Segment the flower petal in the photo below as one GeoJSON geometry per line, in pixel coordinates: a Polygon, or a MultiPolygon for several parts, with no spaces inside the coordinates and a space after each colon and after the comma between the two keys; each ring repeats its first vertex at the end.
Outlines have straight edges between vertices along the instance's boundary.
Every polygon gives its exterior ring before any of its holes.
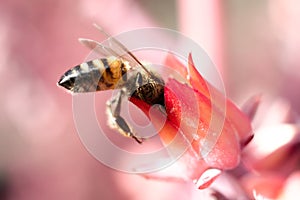
{"type": "MultiPolygon", "coordinates": [[[[209,99],[197,91],[185,84],[180,83],[174,79],[169,79],[165,87],[165,104],[168,118],[174,125],[176,127],[180,128],[185,136],[189,141],[193,140],[191,145],[199,158],[204,157],[209,166],[221,169],[227,169],[235,167],[238,164],[240,156],[240,147],[236,130],[232,127],[230,122],[217,110],[214,112],[214,116],[212,116],[210,104],[209,99]],[[211,124],[212,117],[214,117],[215,122],[224,123],[220,130],[214,128],[215,124],[211,124]],[[213,143],[215,145],[208,146],[213,143]]],[[[171,133],[162,133],[161,136],[163,140],[165,137],[171,133]]],[[[173,138],[169,136],[166,138],[173,138]]],[[[219,126],[223,124],[218,124],[219,126]]]]}
{"type": "Polygon", "coordinates": [[[165,65],[170,67],[179,73],[182,77],[187,78],[188,75],[187,68],[177,59],[176,58],[173,54],[169,53],[166,57],[165,62],[164,60],[165,65]]]}
{"type": "Polygon", "coordinates": [[[249,140],[253,135],[251,124],[251,123],[248,117],[232,102],[228,99],[225,99],[224,94],[223,94],[208,82],[204,79],[195,67],[191,54],[189,54],[188,65],[190,76],[190,82],[194,89],[199,91],[200,93],[204,95],[214,103],[214,106],[217,106],[222,112],[224,109],[224,101],[226,101],[226,110],[223,112],[226,112],[226,117],[234,127],[237,131],[238,135],[239,135],[242,146],[243,146],[243,144],[249,141],[249,140]],[[211,98],[214,97],[214,99],[211,98]]]}

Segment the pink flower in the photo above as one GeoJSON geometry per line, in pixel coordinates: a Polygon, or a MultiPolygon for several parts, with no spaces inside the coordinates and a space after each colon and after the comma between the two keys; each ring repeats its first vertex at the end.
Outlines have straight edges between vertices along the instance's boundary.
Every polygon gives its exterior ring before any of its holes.
{"type": "MultiPolygon", "coordinates": [[[[240,111],[231,101],[227,99],[215,88],[206,81],[197,71],[193,63],[192,56],[189,54],[188,69],[172,56],[168,56],[165,64],[171,67],[185,77],[189,85],[180,82],[170,77],[165,86],[165,104],[167,116],[167,120],[160,132],[160,136],[165,145],[169,145],[175,138],[179,132],[183,133],[181,140],[188,139],[191,143],[187,150],[177,163],[176,166],[177,171],[169,170],[168,177],[186,180],[197,180],[197,185],[202,189],[208,187],[219,174],[223,170],[231,169],[235,167],[239,164],[241,154],[241,150],[253,137],[250,121],[247,116],[240,111]],[[214,127],[210,127],[213,117],[220,123],[224,120],[223,126],[214,146],[205,153],[208,147],[205,143],[210,134],[214,134],[214,127]],[[215,110],[213,115],[213,105],[215,110]],[[222,105],[225,101],[226,106],[222,105]]],[[[149,117],[149,112],[150,106],[131,97],[131,101],[144,111],[149,117]]],[[[178,142],[178,149],[186,147],[182,143],[178,142]]],[[[155,122],[155,117],[153,123],[159,123],[159,116],[155,122]]]]}

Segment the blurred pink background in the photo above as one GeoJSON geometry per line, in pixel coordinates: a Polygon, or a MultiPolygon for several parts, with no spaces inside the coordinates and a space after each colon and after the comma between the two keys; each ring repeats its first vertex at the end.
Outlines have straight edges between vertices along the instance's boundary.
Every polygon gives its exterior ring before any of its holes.
{"type": "MultiPolygon", "coordinates": [[[[300,39],[298,35],[300,31],[300,2],[295,0],[255,1],[238,0],[222,1],[215,0],[211,1],[186,1],[108,0],[91,0],[87,1],[31,0],[26,1],[16,0],[7,1],[1,0],[0,5],[0,87],[2,92],[0,102],[0,199],[18,200],[59,199],[71,199],[75,200],[94,199],[210,199],[210,192],[197,190],[192,183],[178,183],[147,180],[139,176],[124,174],[105,167],[89,154],[79,140],[72,117],[72,96],[56,86],[56,82],[65,70],[83,61],[89,51],[77,42],[78,37],[92,38],[100,40],[105,39],[91,26],[95,22],[104,27],[108,32],[115,34],[136,28],[154,26],[164,27],[177,30],[192,38],[204,48],[219,68],[223,76],[227,93],[238,105],[242,105],[251,95],[262,94],[262,104],[254,121],[254,130],[265,125],[272,126],[285,123],[295,128],[300,110],[300,60],[300,39]]],[[[282,187],[282,193],[278,194],[278,198],[285,199],[293,191],[292,186],[282,187]]],[[[299,183],[299,171],[295,170],[295,177],[290,176],[289,180],[299,183]]],[[[293,129],[291,134],[298,139],[298,129],[293,129]]],[[[274,146],[274,151],[287,143],[274,146]]],[[[273,141],[267,139],[266,144],[273,141]]]]}

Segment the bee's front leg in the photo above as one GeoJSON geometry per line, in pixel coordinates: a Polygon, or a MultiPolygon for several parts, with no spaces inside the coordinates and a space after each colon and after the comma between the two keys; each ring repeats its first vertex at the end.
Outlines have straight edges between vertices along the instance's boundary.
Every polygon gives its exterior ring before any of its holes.
{"type": "Polygon", "coordinates": [[[127,123],[124,118],[120,116],[122,99],[123,98],[126,91],[123,88],[117,95],[107,102],[107,113],[109,116],[109,125],[113,128],[117,129],[122,135],[133,138],[134,140],[140,144],[142,143],[142,138],[139,138],[134,135],[130,127],[127,123]]]}

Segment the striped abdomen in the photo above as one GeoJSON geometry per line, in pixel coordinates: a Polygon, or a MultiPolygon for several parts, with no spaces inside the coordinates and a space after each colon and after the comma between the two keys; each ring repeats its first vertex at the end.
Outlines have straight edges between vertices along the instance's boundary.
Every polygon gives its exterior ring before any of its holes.
{"type": "Polygon", "coordinates": [[[75,93],[86,92],[91,92],[105,90],[114,89],[122,84],[126,81],[126,73],[128,68],[121,60],[114,57],[107,58],[97,59],[80,64],[69,70],[62,76],[58,83],[61,86],[75,93]]]}

